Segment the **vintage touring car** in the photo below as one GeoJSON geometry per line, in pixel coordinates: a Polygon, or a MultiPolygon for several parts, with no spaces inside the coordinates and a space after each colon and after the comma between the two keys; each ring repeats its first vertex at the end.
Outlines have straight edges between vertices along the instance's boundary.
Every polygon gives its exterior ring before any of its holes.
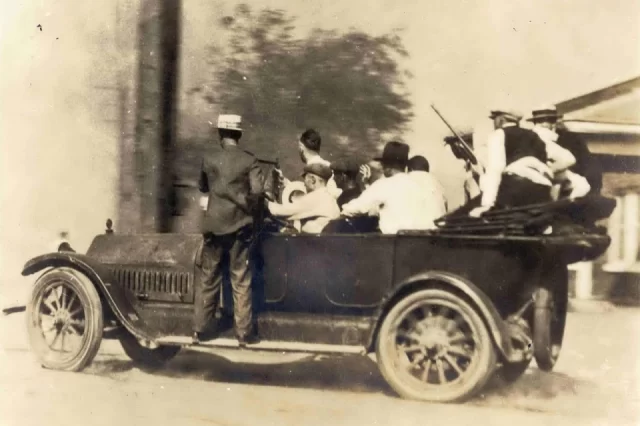
{"type": "MultiPolygon", "coordinates": [[[[613,207],[608,199],[593,196],[580,202],[563,202],[506,212],[496,212],[479,219],[452,217],[441,220],[437,231],[383,235],[376,233],[293,234],[280,232],[268,221],[261,223],[254,254],[255,304],[261,341],[245,349],[324,353],[375,353],[381,374],[401,397],[432,401],[459,401],[474,395],[497,370],[507,380],[517,380],[534,358],[539,368],[551,371],[558,357],[563,338],[568,300],[568,263],[600,256],[610,243],[607,235],[591,226],[557,232],[548,225],[560,216],[576,218],[575,212],[590,211],[591,220],[609,216],[613,207]]],[[[107,233],[96,237],[85,255],[62,251],[33,258],[24,267],[23,276],[43,272],[36,281],[27,310],[28,333],[33,350],[44,367],[77,372],[92,362],[103,338],[119,339],[127,355],[141,366],[160,368],[184,347],[192,346],[194,287],[199,281],[199,259],[203,242],[201,235],[160,234],[146,235],[117,235],[108,223],[107,233]]],[[[199,345],[211,348],[239,348],[230,328],[225,335],[199,345]]]]}

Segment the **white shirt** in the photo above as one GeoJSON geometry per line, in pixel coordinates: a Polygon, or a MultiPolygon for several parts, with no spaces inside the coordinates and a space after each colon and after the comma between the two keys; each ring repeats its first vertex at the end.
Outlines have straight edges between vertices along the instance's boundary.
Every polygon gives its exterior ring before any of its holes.
{"type": "Polygon", "coordinates": [[[441,217],[447,213],[447,202],[444,189],[440,183],[431,173],[423,171],[410,171],[409,175],[421,188],[421,194],[420,201],[422,202],[425,213],[426,212],[435,219],[441,217]]]}
{"type": "Polygon", "coordinates": [[[302,223],[302,232],[307,233],[320,233],[331,219],[337,219],[340,215],[340,210],[334,197],[333,197],[324,186],[298,198],[290,204],[286,205],[270,202],[268,204],[269,211],[275,216],[285,217],[289,220],[300,220],[302,223]]]}
{"type": "Polygon", "coordinates": [[[394,234],[401,230],[423,230],[435,228],[434,219],[436,219],[425,201],[423,188],[408,173],[400,173],[393,176],[377,180],[357,198],[342,206],[342,215],[351,216],[366,214],[374,214],[377,210],[379,217],[379,227],[383,234],[394,234]]]}
{"type": "MultiPolygon", "coordinates": [[[[482,192],[482,200],[481,205],[485,207],[493,206],[497,197],[498,191],[502,178],[502,173],[507,172],[519,175],[541,185],[551,186],[551,182],[549,178],[552,174],[548,166],[537,159],[533,157],[525,157],[508,165],[506,161],[505,136],[504,129],[497,129],[489,135],[487,145],[487,161],[485,173],[480,180],[480,185],[482,192]]],[[[513,126],[513,124],[508,124],[503,127],[513,126]]]]}
{"type": "Polygon", "coordinates": [[[552,171],[557,172],[563,171],[574,165],[576,161],[575,158],[571,152],[557,144],[558,134],[553,130],[540,126],[535,125],[532,129],[540,138],[545,144],[548,158],[548,164],[552,171]]]}

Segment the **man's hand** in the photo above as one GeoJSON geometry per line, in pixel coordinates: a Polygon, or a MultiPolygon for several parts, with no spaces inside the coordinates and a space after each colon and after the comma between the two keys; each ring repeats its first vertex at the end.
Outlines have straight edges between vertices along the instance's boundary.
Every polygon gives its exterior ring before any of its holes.
{"type": "Polygon", "coordinates": [[[476,208],[475,208],[469,212],[469,216],[477,218],[481,217],[484,213],[491,209],[491,206],[481,206],[476,208]]]}
{"type": "Polygon", "coordinates": [[[361,190],[363,190],[369,185],[371,177],[371,170],[369,165],[365,164],[364,164],[359,167],[359,170],[357,180],[361,190]]]}
{"type": "Polygon", "coordinates": [[[361,176],[361,178],[365,180],[369,180],[371,176],[371,170],[369,165],[365,164],[364,164],[359,167],[359,172],[361,176]]]}
{"type": "Polygon", "coordinates": [[[278,185],[281,187],[283,187],[289,184],[290,182],[284,175],[281,169],[274,169],[275,172],[278,176],[278,185]]]}
{"type": "Polygon", "coordinates": [[[483,173],[484,175],[484,169],[482,165],[478,163],[474,165],[470,162],[466,162],[465,166],[465,170],[471,174],[471,175],[474,179],[478,179],[483,173]]]}

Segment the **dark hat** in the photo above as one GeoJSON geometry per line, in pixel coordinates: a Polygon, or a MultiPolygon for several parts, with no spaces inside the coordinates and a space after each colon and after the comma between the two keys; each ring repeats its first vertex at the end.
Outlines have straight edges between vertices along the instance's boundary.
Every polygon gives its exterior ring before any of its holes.
{"type": "Polygon", "coordinates": [[[358,173],[360,165],[355,160],[350,158],[345,159],[337,160],[332,163],[331,167],[334,171],[338,172],[353,173],[358,173]]]}
{"type": "Polygon", "coordinates": [[[309,173],[320,177],[327,181],[332,177],[332,171],[329,165],[321,163],[313,163],[311,164],[307,164],[304,168],[303,176],[309,173]]]}
{"type": "Polygon", "coordinates": [[[406,165],[407,161],[408,161],[409,151],[410,150],[408,145],[400,142],[395,141],[391,141],[386,144],[383,151],[382,156],[374,158],[374,160],[379,161],[384,164],[392,163],[400,165],[406,165]]]}
{"type": "Polygon", "coordinates": [[[549,107],[541,108],[533,111],[531,117],[526,120],[529,121],[534,122],[547,121],[556,121],[562,117],[562,115],[559,115],[554,105],[549,107]]]}

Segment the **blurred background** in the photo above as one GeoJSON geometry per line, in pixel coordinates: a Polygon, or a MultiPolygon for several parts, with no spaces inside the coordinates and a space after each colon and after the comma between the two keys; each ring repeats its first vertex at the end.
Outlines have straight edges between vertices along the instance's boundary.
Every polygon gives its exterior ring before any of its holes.
{"type": "Polygon", "coordinates": [[[0,130],[2,183],[0,225],[0,298],[5,304],[24,297],[20,269],[28,258],[51,250],[61,231],[68,232],[72,247],[84,253],[95,234],[104,232],[106,218],[113,218],[116,232],[193,232],[197,213],[194,191],[201,149],[212,141],[212,126],[220,112],[242,114],[246,125],[242,145],[263,159],[279,160],[287,176],[296,176],[302,168],[297,151],[297,135],[310,126],[323,134],[322,156],[331,160],[348,155],[365,161],[375,155],[386,141],[397,138],[410,144],[413,154],[424,154],[446,189],[451,208],[463,203],[463,166],[442,143],[449,131],[429,107],[433,102],[456,129],[472,129],[476,148],[482,158],[482,140],[491,127],[486,112],[497,106],[514,106],[525,112],[550,103],[566,114],[608,165],[607,191],[622,201],[610,227],[617,239],[605,263],[610,273],[633,274],[638,265],[638,170],[640,111],[640,3],[634,0],[567,0],[474,0],[421,1],[353,0],[348,2],[272,0],[242,1],[118,0],[85,3],[71,0],[4,2],[0,19],[0,130]]]}

